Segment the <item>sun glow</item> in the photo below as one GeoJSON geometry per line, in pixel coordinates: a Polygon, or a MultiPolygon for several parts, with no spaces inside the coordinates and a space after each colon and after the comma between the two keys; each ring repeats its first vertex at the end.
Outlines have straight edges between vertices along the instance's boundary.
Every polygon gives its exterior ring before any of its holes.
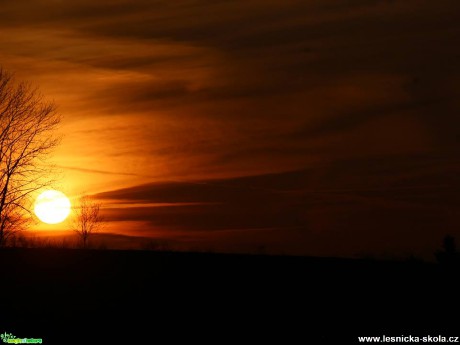
{"type": "Polygon", "coordinates": [[[70,201],[65,194],[59,191],[53,190],[49,190],[40,194],[37,198],[35,202],[34,211],[38,218],[43,222],[49,224],[55,224],[59,223],[63,221],[67,218],[69,214],[71,209],[71,205],[70,201]]]}

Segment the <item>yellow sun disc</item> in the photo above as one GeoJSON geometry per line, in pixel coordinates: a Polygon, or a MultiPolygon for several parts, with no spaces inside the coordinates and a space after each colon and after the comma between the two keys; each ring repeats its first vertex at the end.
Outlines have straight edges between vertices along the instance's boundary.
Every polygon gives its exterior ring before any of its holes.
{"type": "Polygon", "coordinates": [[[56,224],[61,222],[65,220],[69,214],[71,209],[71,204],[68,198],[62,192],[54,190],[49,190],[42,193],[37,197],[34,208],[34,212],[41,221],[48,224],[56,224]]]}

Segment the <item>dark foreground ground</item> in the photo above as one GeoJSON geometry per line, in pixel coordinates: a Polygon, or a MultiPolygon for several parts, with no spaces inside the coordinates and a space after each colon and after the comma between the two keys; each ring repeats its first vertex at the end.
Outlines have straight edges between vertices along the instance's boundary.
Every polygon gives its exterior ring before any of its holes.
{"type": "Polygon", "coordinates": [[[147,251],[131,251],[52,249],[5,249],[0,252],[0,333],[7,332],[22,338],[43,338],[43,344],[142,343],[154,344],[194,342],[261,344],[269,340],[279,344],[340,343],[357,342],[357,336],[374,336],[427,335],[460,336],[460,325],[458,321],[459,267],[419,262],[385,262],[358,260],[186,253],[162,253],[147,251]]]}

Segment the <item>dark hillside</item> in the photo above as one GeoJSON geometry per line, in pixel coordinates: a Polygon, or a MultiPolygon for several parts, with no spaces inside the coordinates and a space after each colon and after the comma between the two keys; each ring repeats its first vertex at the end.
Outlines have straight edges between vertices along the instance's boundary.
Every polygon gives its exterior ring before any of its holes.
{"type": "Polygon", "coordinates": [[[219,343],[226,339],[260,342],[264,339],[278,338],[285,343],[292,343],[289,339],[305,343],[310,339],[340,339],[354,342],[357,336],[366,335],[436,334],[452,335],[450,310],[455,310],[458,296],[457,281],[458,271],[456,267],[412,261],[403,262],[297,257],[137,251],[46,249],[6,249],[0,251],[1,273],[1,332],[10,332],[22,337],[42,337],[45,343],[90,343],[105,340],[131,343],[135,340],[157,343],[160,339],[209,340],[219,343]]]}

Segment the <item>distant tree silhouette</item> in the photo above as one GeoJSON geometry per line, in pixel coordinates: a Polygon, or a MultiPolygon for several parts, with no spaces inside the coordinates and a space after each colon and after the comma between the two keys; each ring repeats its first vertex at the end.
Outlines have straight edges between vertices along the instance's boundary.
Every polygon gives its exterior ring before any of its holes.
{"type": "Polygon", "coordinates": [[[155,239],[151,239],[143,243],[141,247],[142,250],[157,251],[166,251],[171,250],[170,246],[167,240],[155,239]]]}
{"type": "Polygon", "coordinates": [[[43,188],[51,183],[50,177],[51,166],[47,164],[45,158],[60,141],[52,134],[61,120],[56,111],[54,104],[44,100],[38,90],[22,82],[15,82],[11,74],[0,68],[0,246],[4,246],[9,238],[17,232],[25,228],[31,218],[31,195],[36,191],[43,188]]]}
{"type": "Polygon", "coordinates": [[[443,248],[446,253],[454,253],[456,252],[456,248],[455,239],[454,237],[450,235],[446,235],[443,240],[443,248]]]}
{"type": "Polygon", "coordinates": [[[458,251],[457,253],[455,239],[452,235],[447,235],[443,238],[443,242],[442,246],[443,250],[437,251],[435,254],[437,260],[441,263],[449,263],[447,264],[457,263],[460,261],[460,257],[458,251]]]}
{"type": "Polygon", "coordinates": [[[101,229],[102,222],[102,218],[100,214],[100,204],[93,201],[89,196],[86,195],[81,197],[79,201],[79,205],[75,209],[75,214],[73,220],[73,230],[77,233],[80,238],[82,247],[87,249],[88,245],[89,237],[94,233],[101,229]]]}

